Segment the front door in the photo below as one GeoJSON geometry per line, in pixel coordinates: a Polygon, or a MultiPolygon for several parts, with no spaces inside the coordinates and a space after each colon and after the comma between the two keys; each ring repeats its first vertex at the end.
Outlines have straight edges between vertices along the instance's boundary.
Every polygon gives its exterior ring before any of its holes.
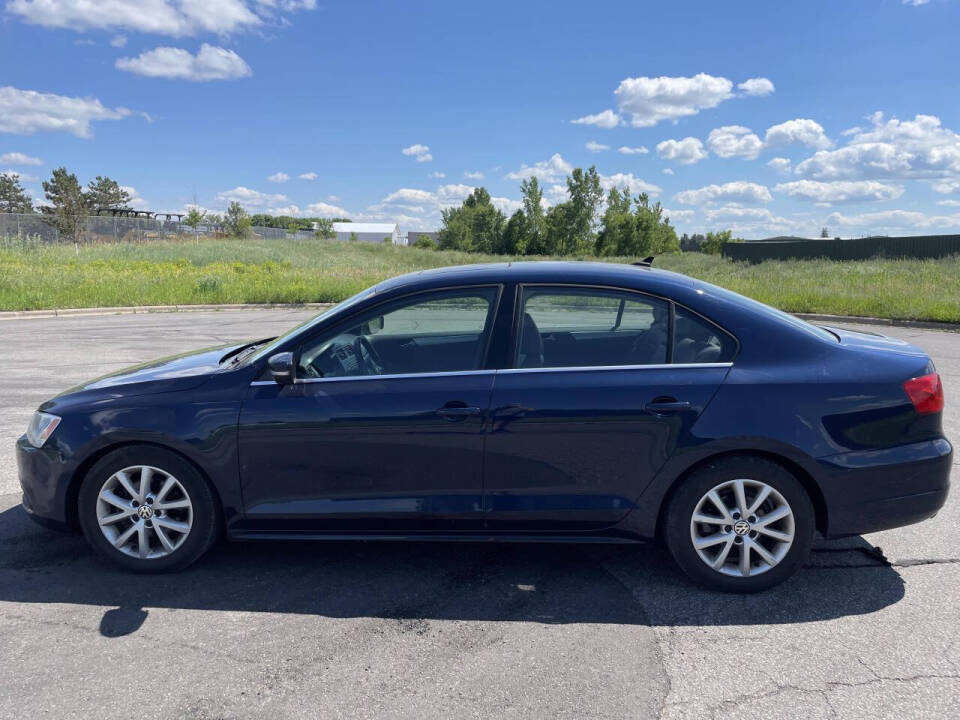
{"type": "Polygon", "coordinates": [[[304,343],[297,355],[295,383],[281,386],[267,380],[253,383],[242,408],[239,433],[241,476],[246,515],[244,529],[249,532],[282,530],[305,533],[411,533],[482,529],[482,470],[484,425],[495,372],[484,369],[486,350],[499,293],[498,286],[418,293],[366,311],[321,332],[304,343]]]}
{"type": "Polygon", "coordinates": [[[631,292],[591,288],[530,286],[523,288],[518,318],[515,369],[499,370],[491,403],[491,431],[487,438],[485,466],[485,502],[488,530],[507,533],[588,531],[608,527],[622,520],[713,396],[726,373],[736,343],[716,327],[710,337],[687,338],[689,322],[676,324],[668,301],[631,292]],[[679,343],[690,357],[710,358],[710,362],[671,363],[674,348],[679,343]]]}

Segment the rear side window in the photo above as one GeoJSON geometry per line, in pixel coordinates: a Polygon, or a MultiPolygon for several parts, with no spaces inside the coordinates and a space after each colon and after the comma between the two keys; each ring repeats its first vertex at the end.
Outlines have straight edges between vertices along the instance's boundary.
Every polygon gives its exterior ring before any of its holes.
{"type": "Polygon", "coordinates": [[[732,362],[736,352],[736,343],[731,336],[703,318],[676,305],[675,310],[673,362],[686,364],[695,363],[721,363],[732,362]]]}
{"type": "Polygon", "coordinates": [[[669,306],[665,301],[632,293],[590,288],[536,288],[524,288],[522,299],[515,366],[521,368],[623,366],[667,363],[669,306]]]}

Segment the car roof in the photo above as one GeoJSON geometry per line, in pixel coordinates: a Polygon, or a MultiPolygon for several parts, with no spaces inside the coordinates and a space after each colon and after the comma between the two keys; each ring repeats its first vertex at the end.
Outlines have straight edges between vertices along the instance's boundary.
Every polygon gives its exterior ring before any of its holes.
{"type": "Polygon", "coordinates": [[[679,287],[690,289],[695,282],[690,278],[676,273],[644,266],[616,263],[577,261],[528,261],[452,266],[423,270],[389,279],[376,286],[375,293],[381,293],[453,285],[511,282],[530,283],[568,283],[623,286],[655,293],[666,293],[679,287]]]}

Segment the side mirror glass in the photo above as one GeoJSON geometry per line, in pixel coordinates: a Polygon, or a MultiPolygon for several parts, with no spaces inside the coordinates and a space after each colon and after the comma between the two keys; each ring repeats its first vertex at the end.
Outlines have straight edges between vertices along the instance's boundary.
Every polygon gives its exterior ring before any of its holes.
{"type": "Polygon", "coordinates": [[[293,381],[293,352],[282,352],[270,356],[267,362],[269,370],[275,382],[281,385],[291,384],[293,381]]]}

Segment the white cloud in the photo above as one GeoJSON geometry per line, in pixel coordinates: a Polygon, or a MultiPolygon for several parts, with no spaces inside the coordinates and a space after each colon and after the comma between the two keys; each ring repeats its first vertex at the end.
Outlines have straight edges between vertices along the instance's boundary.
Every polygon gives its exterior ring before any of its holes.
{"type": "Polygon", "coordinates": [[[0,87],[0,132],[27,135],[44,131],[61,131],[85,138],[92,137],[91,122],[98,120],[115,120],[127,117],[131,114],[130,110],[120,107],[113,109],[106,107],[96,98],[79,98],[19,89],[9,86],[0,87]]]}
{"type": "Polygon", "coordinates": [[[726,78],[700,73],[692,77],[640,77],[623,79],[615,91],[620,111],[630,114],[633,127],[650,127],[663,120],[673,120],[696,114],[701,110],[715,107],[732,96],[733,83],[726,78]]]}
{"type": "Polygon", "coordinates": [[[960,213],[949,215],[930,215],[917,211],[889,210],[887,211],[865,213],[848,216],[836,211],[827,218],[827,224],[851,228],[860,233],[888,233],[893,234],[905,232],[913,234],[918,230],[927,231],[960,231],[960,213]]]}
{"type": "Polygon", "coordinates": [[[690,205],[702,205],[707,203],[722,202],[762,203],[773,200],[767,187],[752,182],[742,181],[734,181],[719,185],[713,184],[697,189],[693,189],[679,192],[673,197],[677,202],[690,205]]]}
{"type": "Polygon", "coordinates": [[[508,217],[523,207],[523,201],[502,197],[491,197],[491,203],[498,209],[508,217]]]}
{"type": "Polygon", "coordinates": [[[564,178],[574,168],[564,160],[560,154],[556,153],[547,160],[536,163],[534,166],[522,165],[521,168],[505,176],[506,179],[517,181],[524,180],[534,176],[544,182],[556,182],[564,178]]]}
{"type": "Polygon", "coordinates": [[[290,177],[286,172],[279,171],[267,177],[268,181],[276,183],[283,183],[288,181],[290,177]]]}
{"type": "Polygon", "coordinates": [[[631,193],[635,194],[645,192],[649,195],[654,196],[662,192],[662,188],[656,185],[634,176],[630,173],[618,173],[611,175],[599,174],[600,183],[604,190],[608,191],[614,187],[622,188],[626,187],[631,193]]]}
{"type": "Polygon", "coordinates": [[[131,186],[120,186],[120,189],[126,191],[130,197],[128,202],[128,206],[134,209],[142,210],[150,208],[150,203],[141,197],[135,187],[131,186]]]}
{"type": "Polygon", "coordinates": [[[704,149],[702,142],[698,139],[693,137],[687,137],[681,140],[669,139],[659,143],[656,147],[658,155],[661,159],[669,160],[685,165],[694,164],[708,157],[708,153],[704,149]]]}
{"type": "Polygon", "coordinates": [[[780,173],[789,173],[791,166],[791,161],[789,158],[781,157],[775,157],[765,164],[780,173]]]}
{"type": "Polygon", "coordinates": [[[310,181],[318,179],[318,173],[310,171],[312,172],[307,172],[299,174],[298,177],[299,179],[306,180],[310,181]]]}
{"type": "Polygon", "coordinates": [[[116,60],[115,65],[117,69],[148,77],[178,79],[200,82],[204,81],[237,79],[252,75],[252,71],[247,63],[234,51],[204,43],[195,57],[187,49],[168,47],[158,47],[142,53],[136,57],[121,57],[116,60]]]}
{"type": "Polygon", "coordinates": [[[327,196],[327,201],[333,203],[341,202],[340,201],[340,197],[335,195],[330,194],[332,195],[327,196]]]}
{"type": "Polygon", "coordinates": [[[736,204],[729,204],[716,207],[708,207],[703,210],[703,214],[706,220],[711,221],[734,218],[744,220],[762,220],[769,221],[775,219],[773,213],[767,208],[746,207],[736,204]]]}
{"type": "Polygon", "coordinates": [[[814,120],[803,118],[799,118],[775,125],[767,129],[765,137],[765,144],[771,147],[797,143],[820,149],[829,148],[832,144],[821,125],[814,120]]]}
{"type": "Polygon", "coordinates": [[[752,96],[763,96],[771,94],[775,91],[774,84],[767,78],[760,77],[756,78],[752,78],[738,84],[738,89],[742,91],[745,95],[752,96]]]}
{"type": "Polygon", "coordinates": [[[675,171],[671,168],[667,167],[662,169],[662,173],[668,175],[674,175],[675,171]]]}
{"type": "Polygon", "coordinates": [[[616,151],[621,154],[628,155],[648,154],[649,152],[648,148],[644,146],[634,147],[622,146],[616,151]]]}
{"type": "Polygon", "coordinates": [[[93,30],[125,30],[172,36],[183,36],[206,32],[224,35],[253,28],[262,24],[262,19],[252,11],[244,0],[12,0],[7,4],[7,11],[26,22],[50,28],[60,28],[80,31],[93,30]]]}
{"type": "Polygon", "coordinates": [[[466,171],[462,174],[465,178],[473,180],[480,180],[484,179],[484,173],[480,171],[472,172],[466,171]]]}
{"type": "Polygon", "coordinates": [[[593,153],[597,153],[605,151],[610,150],[610,146],[591,140],[585,144],[586,149],[593,153]]]}
{"type": "Polygon", "coordinates": [[[934,190],[935,191],[942,194],[950,194],[960,192],[960,180],[945,180],[943,181],[933,182],[931,185],[934,190]]]}
{"type": "Polygon", "coordinates": [[[346,218],[353,218],[353,214],[341,207],[321,201],[318,202],[307,205],[305,213],[309,216],[346,218]]]}
{"type": "Polygon", "coordinates": [[[446,173],[438,171],[434,171],[429,174],[428,177],[440,179],[442,179],[446,177],[446,173]]]}
{"type": "Polygon", "coordinates": [[[118,34],[111,39],[110,45],[115,48],[122,48],[126,46],[127,42],[127,36],[123,34],[118,34]]]}
{"type": "Polygon", "coordinates": [[[544,203],[548,206],[565,202],[570,199],[569,198],[568,188],[563,184],[555,184],[548,187],[544,192],[544,203]]]}
{"type": "Polygon", "coordinates": [[[663,208],[663,212],[666,217],[674,221],[688,221],[696,215],[696,211],[687,209],[679,210],[663,208]]]}
{"type": "Polygon", "coordinates": [[[3,171],[0,171],[0,175],[2,175],[12,179],[17,178],[24,183],[36,182],[40,179],[34,175],[25,174],[13,169],[7,169],[3,171]]]}
{"type": "Polygon", "coordinates": [[[429,146],[421,144],[415,144],[405,148],[401,151],[403,155],[415,157],[415,158],[418,163],[423,162],[430,162],[433,158],[429,146]]]}
{"type": "Polygon", "coordinates": [[[755,159],[763,149],[764,144],[759,137],[746,127],[735,125],[718,127],[711,131],[708,137],[707,144],[710,150],[719,157],[723,158],[740,157],[744,159],[755,159]]]}
{"type": "Polygon", "coordinates": [[[17,152],[10,152],[0,156],[0,163],[23,166],[39,166],[44,163],[41,159],[17,152]]]}
{"type": "Polygon", "coordinates": [[[408,188],[400,188],[386,196],[381,202],[381,204],[386,204],[402,205],[410,207],[416,206],[419,207],[423,205],[435,202],[435,195],[431,191],[408,188]]]}
{"type": "Polygon", "coordinates": [[[595,126],[608,129],[618,126],[622,121],[620,117],[610,108],[599,113],[591,115],[587,115],[579,118],[572,121],[573,124],[578,124],[595,126]]]}
{"type": "Polygon", "coordinates": [[[474,191],[474,186],[459,183],[457,184],[450,184],[439,187],[435,196],[438,202],[443,206],[458,205],[474,191]]]}
{"type": "Polygon", "coordinates": [[[906,5],[910,5],[915,7],[920,6],[927,4],[930,0],[902,0],[902,4],[906,5]]]}
{"type": "Polygon", "coordinates": [[[868,201],[882,201],[898,199],[904,191],[903,186],[886,184],[876,181],[843,181],[823,182],[808,180],[800,180],[776,185],[773,190],[801,199],[819,203],[834,203],[868,201]]]}
{"type": "Polygon", "coordinates": [[[945,200],[940,200],[935,203],[939,206],[954,207],[960,207],[960,200],[950,199],[943,199],[945,200]]]}
{"type": "Polygon", "coordinates": [[[238,202],[249,210],[261,210],[277,206],[288,201],[286,195],[264,193],[241,186],[239,186],[230,190],[219,192],[216,197],[222,203],[238,202]]]}
{"type": "Polygon", "coordinates": [[[847,179],[866,178],[889,179],[923,178],[930,179],[960,176],[960,135],[942,126],[938,116],[916,115],[913,120],[899,121],[895,117],[885,122],[882,113],[875,113],[872,118],[873,128],[855,133],[845,147],[830,151],[819,151],[796,167],[796,173],[819,179],[847,179]]]}

